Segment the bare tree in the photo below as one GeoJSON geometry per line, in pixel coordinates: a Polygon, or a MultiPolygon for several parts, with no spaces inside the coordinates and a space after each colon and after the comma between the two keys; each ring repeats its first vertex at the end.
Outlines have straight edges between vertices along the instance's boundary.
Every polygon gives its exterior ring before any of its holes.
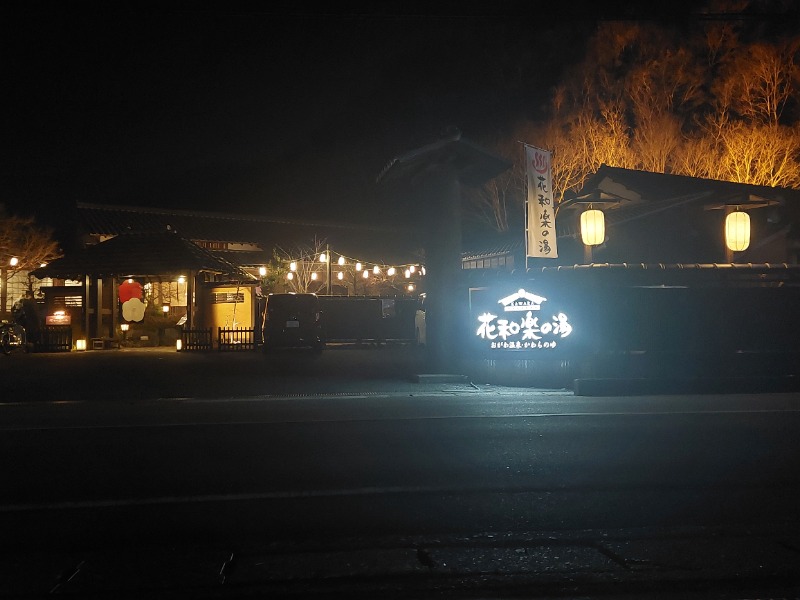
{"type": "MultiPolygon", "coordinates": [[[[604,23],[589,42],[586,59],[567,73],[553,92],[548,117],[539,123],[523,123],[514,133],[515,138],[552,151],[555,200],[560,201],[566,191],[580,189],[587,177],[603,164],[614,166],[771,186],[800,187],[800,98],[799,89],[800,39],[796,35],[785,40],[747,42],[746,22],[731,21],[704,24],[698,29],[680,32],[654,24],[604,23]]],[[[728,9],[744,7],[748,3],[743,0],[737,5],[729,3],[728,9]]],[[[709,10],[725,11],[726,6],[709,6],[709,10]]]]}
{"type": "Polygon", "coordinates": [[[58,244],[54,238],[52,230],[38,225],[32,217],[23,217],[8,215],[0,205],[0,259],[2,263],[4,278],[2,284],[5,289],[11,279],[21,274],[27,276],[27,290],[33,293],[33,278],[27,273],[61,256],[58,244]]]}
{"type": "MultiPolygon", "coordinates": [[[[271,291],[284,291],[284,289],[297,293],[320,293],[324,291],[326,286],[326,265],[320,261],[320,256],[326,252],[326,241],[315,238],[310,244],[301,244],[290,249],[279,247],[274,250],[273,258],[267,266],[267,288],[271,291]]],[[[330,256],[325,258],[330,261],[330,256]]]]}
{"type": "Polygon", "coordinates": [[[465,189],[466,209],[466,215],[496,231],[504,232],[509,230],[509,212],[513,212],[520,203],[514,180],[518,175],[511,170],[497,176],[478,189],[465,189]]]}

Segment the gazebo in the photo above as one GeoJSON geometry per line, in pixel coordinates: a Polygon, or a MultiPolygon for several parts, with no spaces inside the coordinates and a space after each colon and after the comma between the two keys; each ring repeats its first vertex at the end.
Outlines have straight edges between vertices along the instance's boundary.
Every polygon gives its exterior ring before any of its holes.
{"type": "MultiPolygon", "coordinates": [[[[191,329],[197,308],[195,289],[199,283],[223,279],[249,280],[251,276],[232,264],[171,231],[152,233],[126,233],[60,258],[32,272],[35,277],[77,281],[81,282],[82,329],[87,337],[98,338],[112,337],[120,321],[119,298],[118,292],[121,282],[132,280],[147,283],[180,282],[185,288],[186,307],[185,322],[187,328],[191,329]]],[[[60,307],[58,301],[46,307],[48,311],[60,307]]],[[[68,286],[60,289],[67,295],[68,286]]]]}

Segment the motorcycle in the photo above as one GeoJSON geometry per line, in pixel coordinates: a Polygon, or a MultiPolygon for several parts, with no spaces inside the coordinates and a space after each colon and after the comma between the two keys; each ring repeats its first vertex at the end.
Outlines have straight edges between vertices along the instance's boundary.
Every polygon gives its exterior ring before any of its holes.
{"type": "Polygon", "coordinates": [[[25,328],[21,324],[3,320],[0,324],[0,348],[3,354],[8,355],[13,351],[18,350],[28,351],[27,337],[25,328]]]}

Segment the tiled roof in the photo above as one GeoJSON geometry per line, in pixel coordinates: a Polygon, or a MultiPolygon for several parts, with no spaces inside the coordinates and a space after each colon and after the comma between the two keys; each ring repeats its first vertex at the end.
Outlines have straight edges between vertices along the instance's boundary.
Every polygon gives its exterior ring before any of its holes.
{"type": "MultiPolygon", "coordinates": [[[[786,205],[788,211],[795,211],[800,201],[800,190],[756,185],[629,169],[602,165],[587,181],[575,197],[565,198],[560,211],[577,208],[584,209],[587,202],[592,202],[598,208],[608,207],[606,214],[607,226],[618,225],[667,210],[691,204],[700,206],[715,205],[738,202],[743,206],[767,201],[786,205]]],[[[557,219],[558,237],[575,237],[579,235],[579,228],[576,219],[557,219]]]]}
{"type": "Polygon", "coordinates": [[[489,245],[479,248],[472,248],[462,252],[462,260],[466,260],[513,254],[520,251],[524,252],[524,234],[520,232],[518,240],[504,242],[493,245],[489,245]]]}
{"type": "MultiPolygon", "coordinates": [[[[255,215],[229,214],[213,212],[77,203],[78,228],[81,233],[96,236],[112,236],[128,233],[149,233],[169,231],[177,232],[181,237],[198,242],[225,242],[235,244],[252,244],[265,252],[259,262],[264,262],[271,257],[273,248],[290,249],[311,244],[316,240],[326,240],[338,253],[367,260],[390,262],[411,262],[414,248],[409,232],[381,223],[373,225],[292,220],[272,218],[255,215]]],[[[252,256],[232,261],[241,264],[251,264],[252,256]]],[[[214,249],[214,255],[226,256],[214,249]]]]}
{"type": "Polygon", "coordinates": [[[192,271],[226,275],[233,277],[246,277],[243,273],[234,265],[173,232],[130,233],[119,235],[99,244],[93,245],[56,260],[32,272],[37,277],[79,278],[86,275],[99,276],[150,276],[187,275],[192,271]]]}

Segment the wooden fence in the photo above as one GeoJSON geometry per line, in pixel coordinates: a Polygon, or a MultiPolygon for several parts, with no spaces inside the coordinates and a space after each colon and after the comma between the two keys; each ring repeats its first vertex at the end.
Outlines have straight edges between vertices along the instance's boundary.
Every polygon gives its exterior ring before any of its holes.
{"type": "Polygon", "coordinates": [[[181,351],[208,351],[212,350],[212,331],[210,327],[207,329],[185,329],[181,330],[181,351]]]}
{"type": "Polygon", "coordinates": [[[72,348],[73,340],[72,329],[70,325],[46,325],[40,328],[38,339],[34,342],[34,352],[69,352],[72,348]]]}
{"type": "Polygon", "coordinates": [[[255,329],[251,328],[242,328],[224,329],[220,327],[218,330],[218,351],[248,351],[256,349],[256,344],[255,329]]]}
{"type": "MultiPolygon", "coordinates": [[[[227,329],[219,327],[216,343],[218,351],[252,351],[257,349],[257,342],[254,328],[239,328],[227,329]]],[[[209,351],[213,349],[212,328],[203,329],[181,330],[181,351],[209,351]]]]}

